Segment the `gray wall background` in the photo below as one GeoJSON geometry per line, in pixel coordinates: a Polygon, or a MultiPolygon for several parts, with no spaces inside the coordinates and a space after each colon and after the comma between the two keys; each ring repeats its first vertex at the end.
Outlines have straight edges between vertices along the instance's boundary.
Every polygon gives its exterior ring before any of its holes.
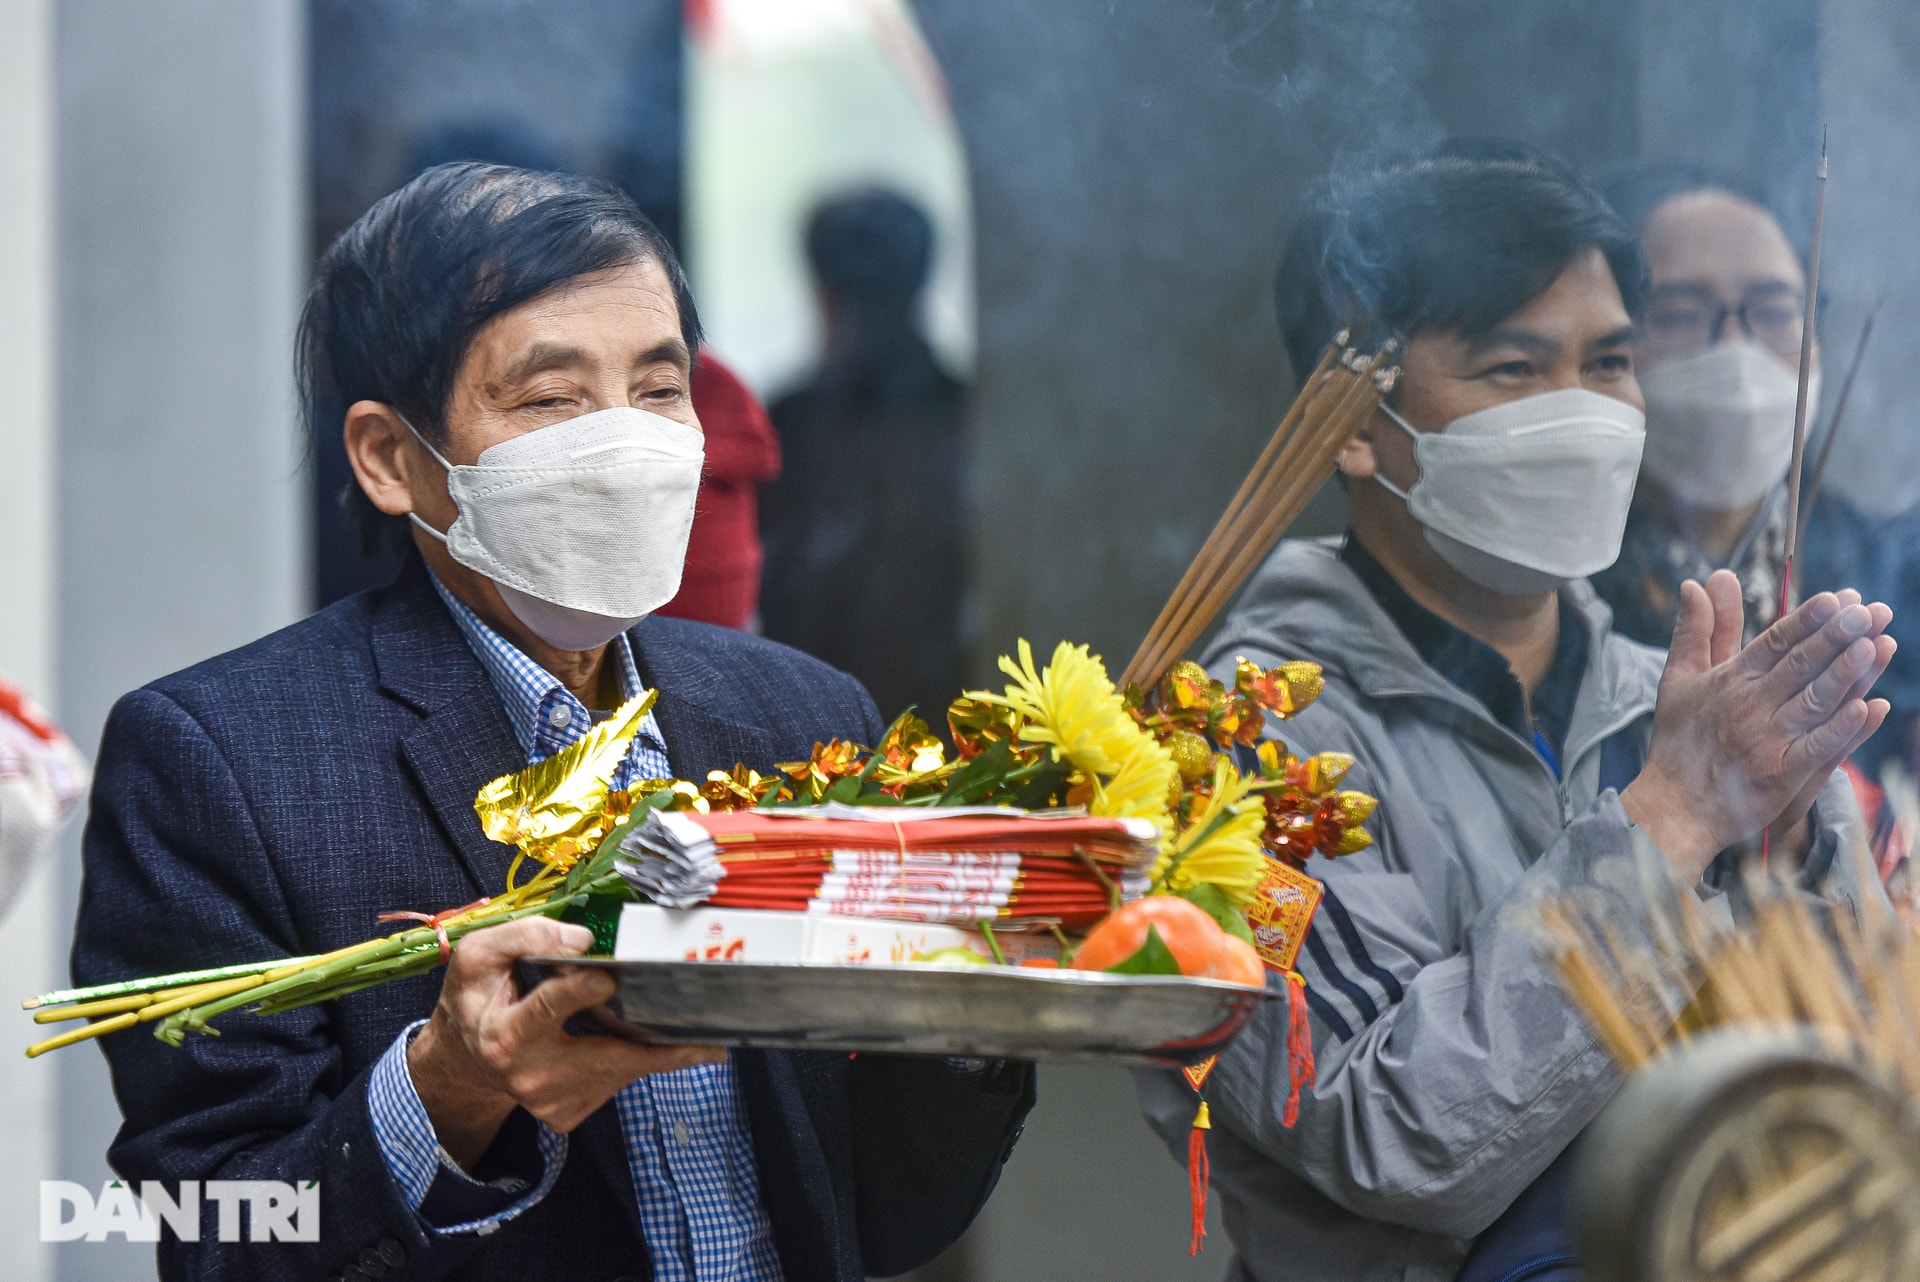
{"type": "MultiPolygon", "coordinates": [[[[291,337],[306,270],[302,88],[303,12],[296,0],[66,0],[55,8],[57,312],[57,712],[90,756],[113,699],[153,678],[261,636],[306,612],[305,508],[290,373],[291,337]]],[[[97,1188],[109,1176],[104,1154],[119,1121],[101,1055],[89,1047],[34,1062],[58,1078],[58,1169],[44,1174],[97,1188]]],[[[116,1241],[55,1247],[59,1277],[70,1282],[123,1282],[153,1275],[153,1249],[116,1241]]],[[[78,899],[77,831],[57,870],[66,921],[78,899]]]]}

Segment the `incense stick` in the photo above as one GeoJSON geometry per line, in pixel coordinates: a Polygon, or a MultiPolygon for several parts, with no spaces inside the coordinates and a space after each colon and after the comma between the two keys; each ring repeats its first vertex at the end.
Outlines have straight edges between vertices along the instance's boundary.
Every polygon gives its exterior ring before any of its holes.
{"type": "Polygon", "coordinates": [[[1344,347],[1344,330],[1322,357],[1164,607],[1123,674],[1121,684],[1153,685],[1198,639],[1330,475],[1338,452],[1366,422],[1396,372],[1389,364],[1398,344],[1392,341],[1370,357],[1344,347]]]}
{"type": "Polygon", "coordinates": [[[1180,653],[1171,640],[1182,633],[1196,606],[1245,537],[1249,523],[1271,504],[1273,485],[1288,463],[1291,451],[1311,413],[1316,420],[1341,397],[1336,360],[1347,353],[1330,347],[1242,484],[1240,492],[1190,566],[1124,675],[1122,685],[1135,681],[1144,686],[1156,680],[1180,653]]]}
{"type": "Polygon", "coordinates": [[[1862,920],[1851,905],[1815,901],[1755,870],[1744,881],[1755,908],[1742,928],[1707,939],[1689,888],[1676,888],[1674,902],[1686,927],[1677,957],[1605,926],[1591,927],[1571,902],[1548,903],[1540,911],[1554,967],[1571,1002],[1622,1067],[1631,1068],[1693,1030],[1739,1025],[1810,1027],[1829,1049],[1876,1067],[1889,1082],[1920,1098],[1920,938],[1891,920],[1862,920]],[[1630,995],[1649,972],[1676,981],[1697,970],[1701,982],[1678,985],[1691,1002],[1670,1029],[1653,1031],[1630,995]]]}
{"type": "MultiPolygon", "coordinates": [[[[1321,381],[1339,355],[1348,338],[1348,331],[1342,330],[1328,346],[1317,365],[1303,382],[1300,393],[1291,404],[1250,470],[1160,612],[1148,634],[1149,639],[1162,635],[1185,608],[1199,588],[1200,575],[1195,571],[1218,557],[1220,547],[1229,539],[1248,504],[1254,497],[1260,482],[1276,461],[1287,440],[1291,437],[1321,381]]],[[[1122,682],[1123,688],[1133,671],[1131,666],[1122,682]]]]}
{"type": "Polygon", "coordinates": [[[1827,139],[1823,129],[1822,148],[1817,171],[1814,209],[1799,364],[1799,377],[1789,478],[1789,501],[1785,561],[1782,574],[1780,614],[1784,616],[1792,600],[1792,586],[1800,528],[1802,471],[1804,459],[1807,406],[1817,315],[1828,167],[1827,139]]]}
{"type": "Polygon", "coordinates": [[[1796,563],[1803,554],[1807,535],[1839,430],[1880,309],[1887,297],[1884,293],[1877,298],[1865,319],[1810,476],[1802,503],[1801,526],[1797,542],[1792,550],[1796,563]]]}
{"type": "MultiPolygon", "coordinates": [[[[1799,359],[1799,372],[1788,486],[1788,519],[1778,593],[1777,618],[1785,618],[1794,600],[1793,585],[1797,566],[1796,555],[1800,541],[1801,488],[1811,364],[1817,321],[1818,293],[1828,169],[1827,134],[1823,128],[1822,147],[1817,169],[1813,222],[1799,359]]],[[[1770,859],[1770,830],[1762,830],[1760,855],[1763,868],[1770,859]]]]}

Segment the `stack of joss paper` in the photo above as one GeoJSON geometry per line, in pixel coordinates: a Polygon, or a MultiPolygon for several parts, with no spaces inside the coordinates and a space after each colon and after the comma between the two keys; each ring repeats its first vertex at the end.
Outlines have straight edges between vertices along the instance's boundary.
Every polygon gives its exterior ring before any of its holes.
{"type": "Polygon", "coordinates": [[[830,805],[802,810],[748,810],[714,813],[656,811],[626,840],[618,866],[631,886],[661,906],[767,909],[963,925],[1012,919],[1057,921],[1071,928],[1099,921],[1120,902],[1146,894],[1155,853],[1155,827],[1145,820],[979,807],[926,809],[830,805]]]}

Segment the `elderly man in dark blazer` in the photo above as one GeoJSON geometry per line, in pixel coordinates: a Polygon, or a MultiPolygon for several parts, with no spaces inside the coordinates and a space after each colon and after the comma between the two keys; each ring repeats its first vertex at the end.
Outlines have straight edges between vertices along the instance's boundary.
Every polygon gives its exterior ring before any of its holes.
{"type": "MultiPolygon", "coordinates": [[[[80,984],[268,956],[322,953],[368,936],[383,911],[443,909],[501,889],[512,851],[483,836],[472,803],[482,783],[558,751],[643,686],[660,694],[615,782],[804,757],[818,739],[875,740],[881,719],[857,682],[802,655],[741,634],[648,615],[675,589],[699,472],[698,426],[688,391],[699,326],[674,254],[627,199],[586,180],[458,164],[431,170],[372,209],[323,259],[302,327],[301,372],[310,427],[343,430],[358,484],[350,500],[371,530],[411,520],[413,550],[397,582],[124,697],[108,721],[85,844],[86,876],[72,968],[80,984]]],[[[566,1019],[611,995],[606,976],[579,970],[518,990],[517,957],[585,951],[584,928],[535,918],[469,935],[445,971],[268,1018],[238,1017],[175,1050],[136,1032],[104,1040],[125,1122],[109,1158],[133,1180],[319,1180],[322,1224],[318,1242],[221,1242],[211,1205],[198,1243],[162,1237],[160,1271],[168,1279],[739,1279],[856,1279],[910,1270],[956,1240],[988,1196],[1034,1096],[1030,1066],[874,1056],[655,1048],[568,1033],[566,1019]]]]}

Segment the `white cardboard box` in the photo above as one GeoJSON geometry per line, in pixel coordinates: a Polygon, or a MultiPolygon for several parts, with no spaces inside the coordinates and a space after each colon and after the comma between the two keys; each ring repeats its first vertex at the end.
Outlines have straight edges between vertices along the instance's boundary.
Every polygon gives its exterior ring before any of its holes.
{"type": "MultiPolygon", "coordinates": [[[[905,964],[920,956],[947,948],[966,947],[988,958],[992,952],[981,932],[943,925],[765,910],[703,908],[679,910],[630,903],[623,907],[614,956],[620,960],[651,961],[697,960],[834,964],[905,964]]],[[[1035,937],[1002,933],[997,937],[1008,957],[1030,955],[1020,944],[1035,937]]],[[[1039,955],[1053,955],[1050,936],[1038,936],[1039,955]]]]}

